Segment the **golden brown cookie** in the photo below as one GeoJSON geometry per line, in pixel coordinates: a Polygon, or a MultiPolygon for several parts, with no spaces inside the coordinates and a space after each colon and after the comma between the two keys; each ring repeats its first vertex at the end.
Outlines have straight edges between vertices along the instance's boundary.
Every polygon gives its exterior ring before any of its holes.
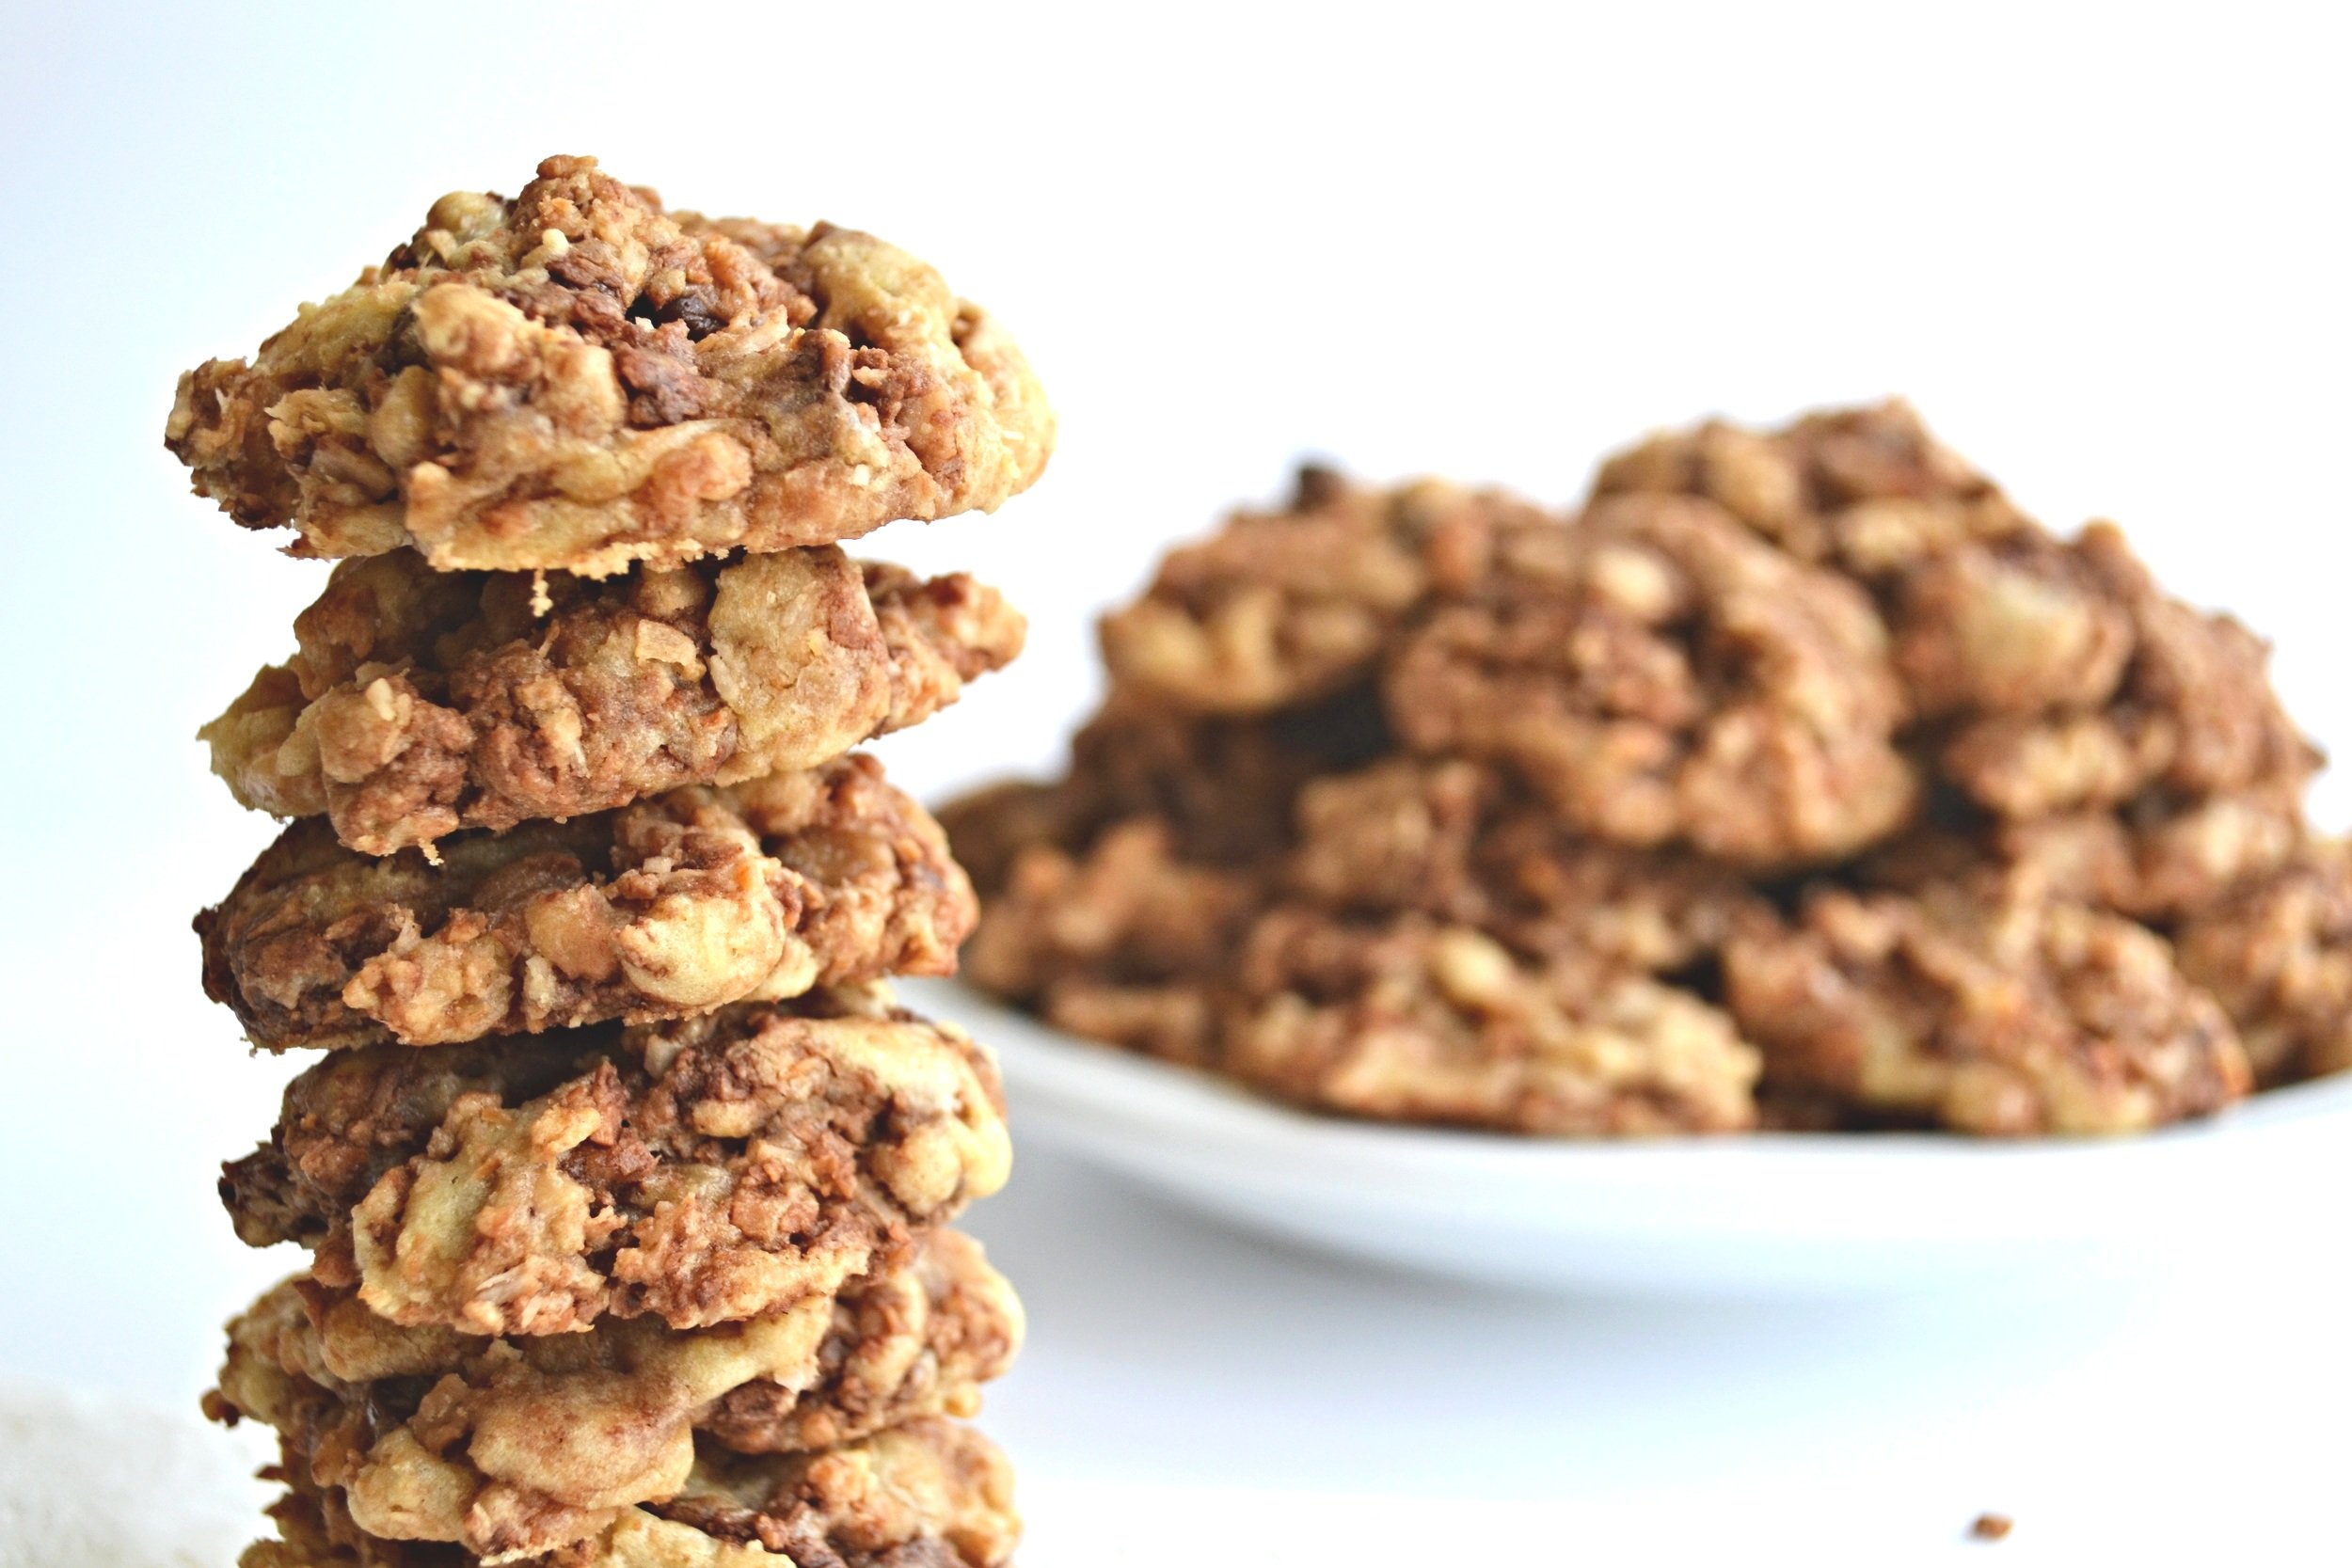
{"type": "Polygon", "coordinates": [[[1867,880],[1900,889],[1995,866],[2029,874],[2053,895],[2161,926],[2190,916],[2291,863],[2307,838],[2298,784],[2173,801],[2158,791],[2142,795],[2113,810],[2082,810],[2014,822],[1976,814],[1906,833],[1874,850],[1859,863],[1867,880]]]}
{"type": "Polygon", "coordinates": [[[1754,1125],[1758,1056],[1724,1013],[1690,993],[1635,972],[1579,958],[1525,959],[1475,929],[1409,916],[1380,922],[1350,921],[1304,905],[1275,910],[1253,926],[1241,961],[1238,990],[1218,1062],[1241,1080],[1308,1106],[1380,1118],[1483,1127],[1543,1134],[1635,1134],[1734,1131],[1754,1125]]]}
{"type": "MultiPolygon", "coordinates": [[[[623,1510],[592,1536],[551,1554],[500,1560],[535,1568],[1003,1568],[1021,1534],[1009,1462],[979,1434],[953,1421],[922,1418],[823,1453],[750,1457],[703,1450],[676,1497],[623,1510]]],[[[472,1568],[487,1560],[450,1544],[372,1536],[357,1525],[341,1491],[307,1480],[307,1457],[287,1449],[278,1471],[290,1492],[271,1512],[279,1536],[246,1548],[239,1568],[472,1568]]]]}
{"type": "Polygon", "coordinates": [[[2319,765],[2320,756],[2289,721],[2269,684],[2266,645],[2229,617],[2205,615],[2163,594],[2112,525],[2094,524],[2074,540],[1997,551],[1975,545],[1936,559],[1906,578],[1898,620],[1903,664],[1924,706],[1955,720],[1941,748],[1938,770],[1974,802],[2007,820],[2018,821],[2157,798],[2180,805],[2264,788],[2295,796],[2319,765]]]}
{"type": "Polygon", "coordinates": [[[1992,483],[1937,443],[1902,404],[1810,414],[1775,432],[1749,432],[1716,421],[1654,437],[1602,466],[1599,494],[1704,497],[1789,553],[1831,566],[1873,594],[1914,721],[1905,739],[1937,795],[1974,808],[1974,821],[1945,822],[1975,836],[1979,857],[2072,864],[2076,895],[2137,917],[2173,918],[2281,863],[2301,839],[2299,794],[2322,759],[2286,716],[2268,682],[2266,645],[2229,617],[2204,614],[2164,593],[2112,524],[2093,523],[2073,539],[2058,539],[2018,510],[1992,483]]]}
{"type": "Polygon", "coordinates": [[[1221,1071],[1299,1101],[1362,1115],[1574,1132],[1749,1124],[1823,1129],[1931,1124],[1984,1133],[2127,1130],[2211,1112],[2247,1090],[2249,1052],[2265,1082],[2342,1065],[2333,863],[2303,821],[2302,791],[2320,760],[2278,703],[2257,637],[2166,594],[2108,524],[2054,536],[1892,404],[1809,415],[1772,433],[1710,423],[1653,438],[1604,464],[1590,505],[1571,519],[1433,483],[1385,493],[1310,473],[1290,508],[1241,515],[1170,557],[1143,598],[1104,625],[1113,689],[1057,780],[988,790],[946,814],[987,896],[970,977],[1063,1029],[1221,1071]],[[1667,1061],[1709,1064],[1673,1089],[1667,1061]]]}
{"type": "Polygon", "coordinates": [[[737,548],[764,551],[851,539],[891,520],[991,510],[1038,478],[1054,444],[1054,417],[1019,351],[988,315],[952,293],[932,268],[871,236],[821,224],[809,230],[666,213],[654,194],[606,176],[592,158],[551,157],[515,199],[459,192],[440,198],[411,240],[264,342],[253,360],[213,360],[182,377],[166,443],[193,471],[195,487],[246,527],[296,529],[295,553],[341,558],[414,546],[438,569],[564,570],[600,578],[640,561],[666,566],[737,548]]]}
{"type": "Polygon", "coordinates": [[[1298,840],[1279,876],[1291,896],[1340,911],[1379,915],[1417,913],[1482,930],[1525,955],[1596,958],[1654,974],[1680,971],[1709,961],[1740,925],[1762,917],[1765,903],[1734,870],[1688,852],[1632,848],[1575,833],[1531,794],[1493,769],[1466,762],[1399,758],[1311,782],[1298,794],[1298,840]]]}
{"type": "Polygon", "coordinates": [[[2283,868],[2207,907],[2184,924],[2177,937],[2181,967],[2191,980],[2210,990],[2236,1022],[2260,1081],[2268,1085],[2352,1069],[2352,853],[2341,840],[2314,842],[2283,868]]]}
{"type": "Polygon", "coordinates": [[[414,848],[379,860],[342,847],[326,821],[308,818],[290,827],[221,903],[199,915],[207,994],[233,1008],[254,1043],[266,1049],[360,1046],[387,1039],[424,1046],[617,1019],[638,1022],[691,1015],[736,1000],[773,1000],[888,974],[947,974],[976,915],[971,891],[936,824],[865,755],[850,755],[819,768],[723,787],[694,786],[566,823],[532,822],[506,833],[465,832],[441,841],[437,864],[414,848]]]}
{"type": "Polygon", "coordinates": [[[1291,847],[1297,795],[1312,779],[1368,764],[1393,746],[1375,689],[1360,685],[1279,713],[1256,717],[1197,716],[1162,708],[1116,692],[1073,738],[1068,772],[1053,783],[1011,782],[977,791],[941,809],[960,861],[985,893],[1001,888],[1023,850],[1044,844],[1075,852],[1112,824],[1137,817],[1160,822],[1184,858],[1216,865],[1263,865],[1291,847]]]}
{"type": "Polygon", "coordinates": [[[1181,860],[1164,821],[1141,816],[1119,823],[1076,851],[1044,844],[1030,847],[1014,861],[1003,887],[991,896],[965,958],[971,983],[1036,1010],[1060,1027],[1176,1060],[1205,1062],[1216,1054],[1222,998],[1240,942],[1267,894],[1261,881],[1243,870],[1181,860]]]}
{"type": "Polygon", "coordinates": [[[314,1249],[313,1274],[328,1287],[356,1287],[371,1310],[404,1325],[510,1335],[566,1334],[607,1317],[651,1317],[684,1329],[768,1312],[899,1257],[914,1236],[1003,1185],[1010,1158],[994,1064],[961,1032],[905,1014],[872,990],[815,993],[782,1006],[740,1005],[691,1020],[626,1028],[613,1025],[421,1051],[382,1046],[331,1055],[293,1081],[270,1141],[225,1168],[220,1190],[243,1240],[259,1246],[293,1239],[314,1249]]]}
{"type": "Polygon", "coordinates": [[[1907,711],[1882,626],[1867,594],[1847,578],[1785,556],[1703,499],[1641,495],[1602,499],[1572,527],[1518,532],[1469,592],[1444,599],[1403,641],[1384,674],[1391,723],[1414,751],[1504,762],[1581,832],[1642,847],[1680,841],[1732,863],[1767,867],[1825,861],[1865,847],[1900,826],[1914,807],[1916,781],[1893,738],[1907,711]]]}
{"type": "Polygon", "coordinates": [[[681,1332],[649,1320],[605,1320],[585,1334],[502,1339],[394,1325],[368,1311],[357,1296],[298,1277],[276,1287],[230,1325],[230,1351],[206,1410],[227,1423],[249,1418],[278,1430],[316,1485],[338,1488],[356,1526],[378,1536],[453,1543],[483,1556],[551,1551],[608,1529],[628,1507],[675,1497],[692,1471],[698,1435],[738,1452],[807,1452],[852,1442],[917,1418],[975,1413],[980,1386],[1009,1366],[1023,1330],[1019,1303],[973,1242],[945,1230],[930,1237],[908,1262],[757,1318],[681,1332]]]}
{"type": "Polygon", "coordinates": [[[1603,461],[1593,483],[1594,495],[1674,494],[1706,498],[1800,561],[1830,562],[1867,578],[1897,571],[1965,540],[2000,538],[2029,524],[1994,483],[1936,440],[1906,403],[1889,403],[1807,414],[1776,432],[1757,432],[1719,420],[1652,436],[1603,461]]]}
{"type": "Polygon", "coordinates": [[[1955,1130],[1984,1134],[2107,1133],[2138,1131],[2220,1109],[2252,1086],[2244,1049],[2221,1006],[2183,976],[2165,940],[2139,925],[2040,890],[2031,873],[2013,871],[1930,883],[1900,894],[1816,889],[1795,920],[1777,930],[1743,929],[1728,946],[1725,966],[1730,1008],[1743,1029],[1762,1046],[1774,1082],[1821,1090],[1867,1110],[1923,1118],[1955,1130]]]}
{"type": "Polygon", "coordinates": [[[339,563],[324,595],[295,619],[299,651],[287,664],[265,669],[230,709],[203,730],[215,770],[243,804],[281,816],[330,816],[342,844],[384,855],[462,830],[591,815],[684,785],[729,783],[822,765],[869,737],[912,725],[957,700],[964,682],[1003,666],[1020,652],[1025,623],[993,592],[961,575],[924,580],[890,564],[858,564],[829,546],[592,580],[566,574],[437,573],[410,549],[339,563]]]}
{"type": "Polygon", "coordinates": [[[1197,714],[1261,715],[1324,698],[1371,678],[1394,631],[1442,584],[1476,568],[1497,532],[1554,522],[1530,504],[1491,491],[1468,491],[1432,480],[1388,491],[1351,483],[1327,469],[1302,469],[1295,496],[1283,510],[1238,512],[1209,537],[1168,553],[1143,596],[1103,618],[1100,636],[1113,685],[1140,704],[1197,714]]]}

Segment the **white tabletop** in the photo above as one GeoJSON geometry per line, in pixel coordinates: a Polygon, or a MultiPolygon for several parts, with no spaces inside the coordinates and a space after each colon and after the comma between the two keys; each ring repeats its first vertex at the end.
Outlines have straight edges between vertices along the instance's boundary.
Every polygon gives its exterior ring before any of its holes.
{"type": "Polygon", "coordinates": [[[2168,1280],[2071,1279],[1971,1298],[1843,1307],[1569,1301],[1497,1294],[1295,1255],[1180,1214],[1031,1146],[1009,1192],[974,1212],[973,1226],[1030,1304],[1033,1344],[986,1410],[986,1423],[1018,1456],[1032,1491],[1034,1564],[1191,1560],[1207,1541],[1231,1563],[1440,1560],[1464,1542],[1525,1547],[1530,1561],[1598,1544],[1657,1561],[1715,1544],[1772,1560],[1774,1544],[1820,1545],[1827,1561],[1939,1562],[1983,1511],[2015,1519],[2003,1560],[2085,1561],[2088,1548],[2178,1549],[2352,1540],[2342,1499],[2352,1347],[2342,1330],[2346,1275],[2331,1237],[2324,1260],[2216,1259],[2168,1280]],[[1099,1492],[1132,1509],[1137,1542],[1089,1503],[1099,1492]],[[1206,1498],[1153,1496],[1162,1485],[1211,1489],[1206,1498]]]}

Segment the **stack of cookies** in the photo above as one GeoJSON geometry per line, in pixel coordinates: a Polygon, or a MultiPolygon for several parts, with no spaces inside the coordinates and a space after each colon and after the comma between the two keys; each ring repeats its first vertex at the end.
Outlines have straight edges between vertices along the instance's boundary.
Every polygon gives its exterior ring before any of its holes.
{"type": "Polygon", "coordinates": [[[1567,1134],[1924,1126],[1991,1134],[2128,1132],[2213,1111],[2257,1086],[2352,1067],[2352,860],[2305,822],[2301,796],[2320,759],[2279,706],[2256,637],[2165,594],[2109,524],[2058,537],[1892,404],[1814,415],[1771,434],[1715,423],[1650,439],[1609,460],[1574,514],[1431,482],[1382,492],[1310,470],[1285,508],[1244,515],[1168,558],[1145,594],[1102,626],[1111,691],[1058,782],[999,785],[944,814],[986,901],[966,973],[1069,1031],[1218,1071],[1296,1102],[1360,1116],[1567,1134]]]}
{"type": "Polygon", "coordinates": [[[183,378],[167,438],[206,495],[247,527],[295,529],[294,555],[342,558],[295,628],[297,648],[205,729],[216,770],[244,804],[295,819],[220,903],[199,917],[206,988],[262,1050],[323,1052],[292,1084],[269,1140],[226,1167],[221,1192],[245,1242],[303,1243],[311,1264],[237,1319],[211,1414],[275,1429],[287,1493],[248,1568],[323,1564],[992,1565],[1007,1560],[1017,1529],[1003,1457],[961,1423],[1021,1338],[1018,1301],[950,1219],[1006,1180],[1010,1156],[992,1059],[961,1033],[897,1007],[886,976],[951,973],[976,903],[937,824],[851,747],[925,719],[1020,650],[1023,620],[982,585],[850,561],[835,545],[892,521],[992,509],[1040,476],[1053,419],[1018,350],[922,262],[863,233],[675,214],[580,158],[552,158],[517,198],[449,195],[387,261],[238,361],[214,361],[183,378]]]}

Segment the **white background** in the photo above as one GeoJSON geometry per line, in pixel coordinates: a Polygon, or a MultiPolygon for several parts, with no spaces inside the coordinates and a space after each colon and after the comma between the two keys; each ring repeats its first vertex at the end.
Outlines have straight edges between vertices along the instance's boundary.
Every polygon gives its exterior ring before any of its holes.
{"type": "MultiPolygon", "coordinates": [[[[190,498],[159,436],[178,370],[257,341],[392,245],[446,187],[515,189],[548,151],[588,151],[683,206],[869,227],[928,258],[1014,327],[1061,410],[1062,449],[1043,484],[993,516],[888,530],[869,550],[985,575],[1031,612],[1032,654],[885,756],[921,792],[1047,765],[1092,690],[1089,618],[1230,502],[1275,494],[1308,451],[1379,478],[1426,469],[1568,499],[1601,451],[1654,425],[1906,392],[1944,435],[2053,523],[2114,515],[2170,583],[2276,637],[2280,683],[2320,740],[2352,746],[2344,459],[2352,413],[2345,40],[2323,8],[1616,6],[1586,20],[1459,5],[1309,15],[1278,8],[50,6],[19,4],[5,18],[0,478],[9,506],[1,664],[8,1086],[0,1185],[9,1201],[0,1372],[185,1407],[214,1356],[213,1323],[286,1262],[238,1249],[210,1194],[213,1166],[264,1129],[290,1064],[246,1058],[228,1017],[200,1001],[187,915],[224,890],[273,830],[228,801],[189,736],[267,658],[322,578],[190,498]]],[[[2201,1273],[2201,1283],[1837,1313],[1489,1298],[1291,1258],[1160,1212],[1040,1155],[976,1223],[1033,1302],[1034,1346],[989,1417],[1023,1465],[1040,1567],[1126,1561],[1640,1558],[1777,1554],[1814,1543],[1878,1563],[1990,1549],[2057,1560],[2257,1536],[2277,1561],[2347,1556],[2344,1238],[2201,1273]],[[1998,1549],[1952,1544],[1979,1508],[2016,1512],[2019,1534],[1998,1549]]],[[[2318,808],[2339,823],[2352,796],[2327,783],[2318,808]]]]}

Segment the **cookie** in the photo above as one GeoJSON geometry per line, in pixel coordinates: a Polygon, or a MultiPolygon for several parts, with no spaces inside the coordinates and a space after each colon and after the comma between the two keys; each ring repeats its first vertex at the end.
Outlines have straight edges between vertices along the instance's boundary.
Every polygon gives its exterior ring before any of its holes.
{"type": "Polygon", "coordinates": [[[315,1483],[339,1488],[355,1525],[375,1535],[455,1544],[481,1555],[529,1555],[566,1546],[611,1528],[627,1508],[676,1497],[694,1468],[697,1435],[738,1452],[805,1452],[838,1446],[922,1417],[975,1412],[979,1384],[1003,1372],[1022,1334],[1019,1304],[973,1243],[949,1231],[931,1236],[908,1263],[755,1319],[680,1333],[649,1320],[607,1320],[584,1334],[502,1340],[391,1325],[354,1296],[298,1277],[276,1287],[230,1325],[229,1354],[206,1410],[224,1422],[251,1418],[275,1429],[315,1483]]]}
{"type": "Polygon", "coordinates": [[[343,558],[411,546],[440,570],[564,570],[601,578],[638,561],[666,566],[733,550],[765,551],[852,539],[892,520],[991,510],[1039,478],[1053,446],[1054,419],[1019,350],[991,316],[953,294],[932,268],[870,235],[821,224],[810,230],[668,213],[652,192],[614,181],[587,157],[551,157],[515,199],[459,192],[438,199],[415,235],[344,291],[303,310],[247,360],[212,360],[181,377],[166,444],[191,470],[195,489],[248,528],[294,528],[296,554],[343,558]]]}
{"type": "Polygon", "coordinates": [[[296,618],[297,655],[262,672],[227,712],[199,733],[239,802],[281,816],[328,816],[344,845],[378,856],[460,832],[592,815],[685,785],[729,783],[823,765],[871,736],[911,726],[958,700],[965,682],[1008,664],[1023,645],[1025,621],[993,592],[960,575],[924,580],[886,563],[860,565],[829,546],[594,580],[562,574],[437,573],[410,549],[340,563],[322,597],[296,618]]]}
{"type": "Polygon", "coordinates": [[[889,974],[947,974],[976,915],[971,891],[936,824],[861,754],[818,768],[723,787],[691,787],[567,823],[533,822],[501,834],[465,832],[443,840],[435,860],[415,849],[378,859],[342,847],[327,821],[308,818],[289,827],[221,903],[198,916],[207,995],[232,1007],[253,1043],[267,1050],[397,1042],[432,1045],[618,1019],[636,1022],[690,1016],[737,1000],[771,1000],[889,974]]]}
{"type": "Polygon", "coordinates": [[[256,1247],[292,1240],[313,1248],[313,1275],[394,1323],[489,1335],[567,1334],[609,1317],[656,1319],[681,1329],[767,1313],[901,1257],[917,1234],[1003,1185],[1011,1159],[994,1063],[959,1031],[909,1015],[871,990],[814,993],[785,1005],[740,1005],[689,1020],[415,1051],[386,1045],[331,1055],[293,1081],[270,1140],[224,1169],[220,1191],[242,1239],[256,1247]]]}

